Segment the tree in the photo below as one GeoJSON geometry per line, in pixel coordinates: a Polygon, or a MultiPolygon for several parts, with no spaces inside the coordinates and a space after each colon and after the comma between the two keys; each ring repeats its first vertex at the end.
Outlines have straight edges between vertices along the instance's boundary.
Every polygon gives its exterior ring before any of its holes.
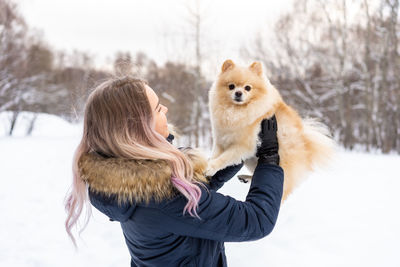
{"type": "Polygon", "coordinates": [[[256,38],[253,49],[243,49],[243,56],[261,59],[271,72],[271,80],[277,84],[285,99],[304,114],[318,117],[333,129],[335,137],[345,147],[351,149],[362,144],[367,150],[378,147],[384,153],[394,150],[400,151],[400,139],[399,134],[400,116],[398,108],[400,87],[399,66],[400,66],[398,37],[400,32],[398,22],[399,0],[364,0],[360,2],[345,0],[312,1],[296,0],[292,11],[282,16],[276,24],[276,40],[264,40],[261,34],[256,38]],[[274,50],[268,44],[275,43],[274,50]],[[350,14],[349,10],[359,10],[350,14]],[[273,54],[265,51],[277,51],[273,54]]]}

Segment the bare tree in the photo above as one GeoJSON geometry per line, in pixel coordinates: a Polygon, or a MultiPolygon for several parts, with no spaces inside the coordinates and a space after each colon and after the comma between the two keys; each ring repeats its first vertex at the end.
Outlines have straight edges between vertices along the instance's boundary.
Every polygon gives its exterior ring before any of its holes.
{"type": "Polygon", "coordinates": [[[114,64],[114,72],[117,76],[128,75],[132,75],[133,71],[133,66],[131,54],[128,52],[117,52],[115,57],[114,64]]]}
{"type": "Polygon", "coordinates": [[[207,12],[210,7],[210,3],[206,6],[202,6],[200,0],[195,0],[186,3],[187,16],[186,20],[189,26],[188,34],[191,38],[191,43],[193,43],[195,48],[194,53],[196,61],[194,65],[196,78],[196,81],[191,91],[193,95],[193,108],[190,115],[193,126],[193,130],[190,136],[190,143],[198,147],[201,145],[208,147],[211,143],[210,135],[206,134],[210,131],[209,114],[208,116],[207,100],[208,84],[203,77],[202,68],[205,58],[205,52],[202,48],[203,39],[206,39],[204,32],[206,31],[204,26],[207,19],[207,12]],[[193,142],[191,139],[192,133],[194,137],[193,142]]]}
{"type": "Polygon", "coordinates": [[[20,110],[18,105],[22,96],[24,79],[20,68],[24,63],[26,59],[26,55],[24,52],[24,45],[26,37],[27,27],[25,22],[18,12],[16,4],[12,2],[4,0],[0,0],[0,112],[7,110],[12,110],[13,113],[10,119],[10,127],[8,132],[11,135],[20,110]]]}
{"type": "Polygon", "coordinates": [[[398,40],[400,33],[398,22],[399,0],[365,0],[361,2],[346,0],[317,0],[313,1],[297,0],[292,11],[282,16],[276,24],[276,41],[278,45],[273,46],[274,54],[265,52],[273,49],[268,45],[275,40],[266,40],[260,35],[255,39],[254,47],[250,49],[243,49],[243,56],[262,60],[271,72],[271,77],[289,103],[295,105],[303,114],[319,117],[334,130],[335,136],[346,148],[352,149],[356,145],[362,145],[368,150],[378,148],[385,153],[393,150],[400,151],[399,127],[400,123],[398,106],[400,102],[399,94],[400,88],[400,65],[398,40]],[[351,13],[351,17],[349,10],[359,10],[351,13]]]}

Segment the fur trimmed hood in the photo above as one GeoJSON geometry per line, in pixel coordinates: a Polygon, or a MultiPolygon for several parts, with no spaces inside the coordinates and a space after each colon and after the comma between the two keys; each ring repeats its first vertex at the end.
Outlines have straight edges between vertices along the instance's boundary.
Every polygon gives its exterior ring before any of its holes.
{"type": "MultiPolygon", "coordinates": [[[[78,162],[79,171],[83,180],[88,184],[91,190],[97,193],[102,193],[108,196],[112,195],[116,195],[119,204],[128,200],[131,203],[137,203],[145,201],[147,203],[152,199],[159,201],[172,198],[179,192],[173,185],[171,179],[172,169],[166,160],[151,160],[145,159],[141,160],[121,158],[108,158],[94,152],[82,154],[78,162]]],[[[192,165],[194,172],[194,180],[205,183],[209,183],[209,178],[204,175],[207,165],[207,160],[201,151],[189,147],[184,148],[179,148],[188,158],[192,165]]]]}

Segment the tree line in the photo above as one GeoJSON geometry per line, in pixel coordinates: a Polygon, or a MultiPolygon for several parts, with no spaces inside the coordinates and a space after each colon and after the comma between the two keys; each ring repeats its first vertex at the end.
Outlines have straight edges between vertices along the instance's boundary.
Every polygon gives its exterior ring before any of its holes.
{"type": "MultiPolygon", "coordinates": [[[[294,106],[302,116],[316,116],[331,129],[336,140],[345,148],[352,149],[360,147],[366,150],[378,149],[384,153],[393,151],[400,152],[400,112],[398,108],[400,101],[400,72],[399,39],[400,35],[398,11],[400,0],[295,0],[292,11],[282,15],[275,25],[273,38],[263,36],[262,32],[253,38],[252,46],[242,48],[240,56],[247,61],[261,60],[267,68],[268,76],[282,94],[286,102],[294,106]]],[[[201,17],[194,9],[196,45],[195,56],[197,63],[169,61],[160,66],[144,53],[115,52],[112,69],[106,70],[96,68],[93,57],[77,50],[69,54],[51,48],[38,33],[30,29],[18,11],[17,5],[13,1],[0,0],[0,111],[11,111],[9,132],[12,136],[13,127],[21,111],[43,112],[57,115],[71,122],[81,121],[86,98],[95,86],[108,77],[127,73],[146,79],[169,109],[169,121],[178,127],[187,145],[210,147],[211,143],[211,133],[207,103],[207,94],[213,80],[202,74],[202,62],[207,60],[206,48],[199,45],[199,39],[207,39],[206,33],[200,34],[201,17]]]]}
{"type": "Polygon", "coordinates": [[[268,66],[272,79],[282,91],[286,99],[305,115],[319,117],[330,127],[339,143],[349,149],[361,146],[367,150],[378,149],[385,153],[392,151],[400,152],[400,66],[399,43],[400,32],[399,21],[399,0],[364,0],[360,1],[338,0],[296,0],[293,11],[281,16],[275,27],[274,53],[265,53],[271,49],[269,40],[260,35],[255,38],[254,47],[242,49],[243,54],[248,57],[259,58],[268,66]]]}

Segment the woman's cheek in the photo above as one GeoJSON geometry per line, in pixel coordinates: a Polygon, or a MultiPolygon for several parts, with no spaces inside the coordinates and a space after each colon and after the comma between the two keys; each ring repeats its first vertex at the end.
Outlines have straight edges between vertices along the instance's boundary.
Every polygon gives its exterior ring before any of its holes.
{"type": "Polygon", "coordinates": [[[169,134],[168,125],[167,126],[167,121],[165,121],[165,128],[167,133],[169,134]]]}

